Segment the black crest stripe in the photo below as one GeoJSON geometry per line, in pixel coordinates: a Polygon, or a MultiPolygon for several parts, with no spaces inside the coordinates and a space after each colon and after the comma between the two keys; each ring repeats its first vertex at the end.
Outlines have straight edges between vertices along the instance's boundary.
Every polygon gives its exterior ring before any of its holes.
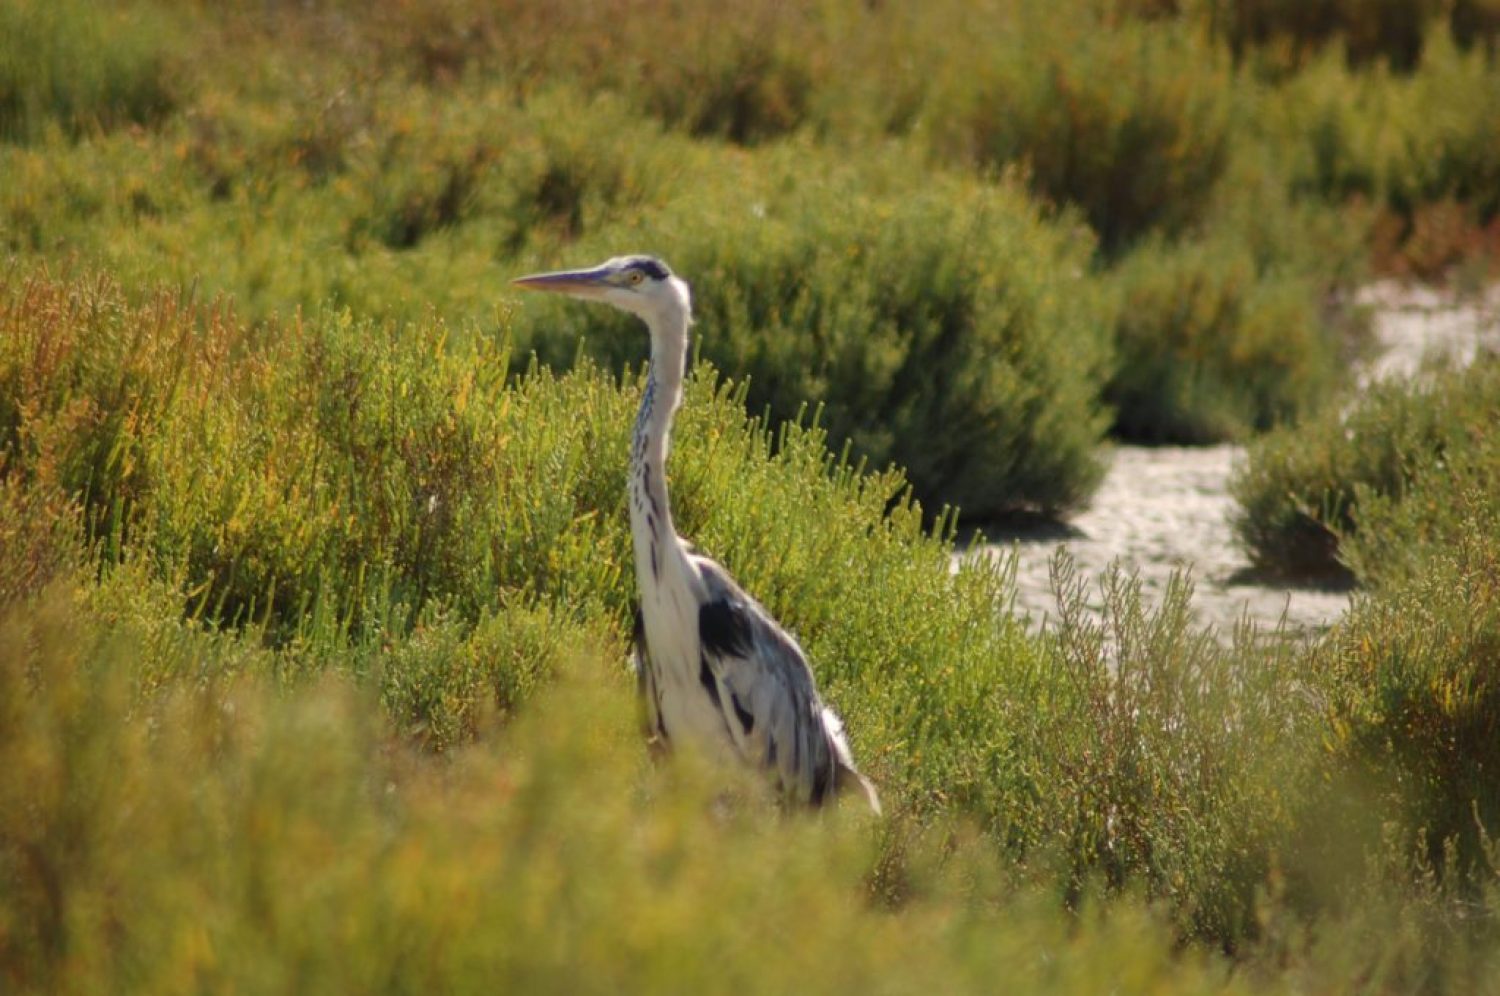
{"type": "Polygon", "coordinates": [[[634,268],[639,270],[654,280],[666,280],[670,275],[670,271],[661,263],[657,260],[647,257],[639,260],[632,264],[634,268]]]}

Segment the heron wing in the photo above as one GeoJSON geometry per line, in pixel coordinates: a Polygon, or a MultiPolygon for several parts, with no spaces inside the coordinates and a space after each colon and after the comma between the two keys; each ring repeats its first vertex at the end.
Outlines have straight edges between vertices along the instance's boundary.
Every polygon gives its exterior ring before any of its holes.
{"type": "Polygon", "coordinates": [[[810,667],[798,643],[716,563],[700,556],[695,559],[707,592],[698,614],[703,657],[700,680],[723,714],[733,740],[744,758],[775,771],[784,789],[800,799],[816,804],[826,801],[844,780],[856,781],[878,812],[874,792],[854,769],[839,719],[821,703],[810,667]]]}

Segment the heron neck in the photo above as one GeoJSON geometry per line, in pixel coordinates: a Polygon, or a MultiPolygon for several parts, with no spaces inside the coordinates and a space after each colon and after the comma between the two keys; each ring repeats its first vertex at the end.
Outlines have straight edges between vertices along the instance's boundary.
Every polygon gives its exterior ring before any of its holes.
{"type": "Polygon", "coordinates": [[[651,322],[651,356],[646,384],[634,431],[629,480],[631,523],[636,542],[637,569],[643,583],[648,571],[654,575],[661,569],[666,543],[676,537],[669,499],[665,469],[674,417],[682,399],[684,371],[687,352],[687,318],[685,314],[651,322]]]}

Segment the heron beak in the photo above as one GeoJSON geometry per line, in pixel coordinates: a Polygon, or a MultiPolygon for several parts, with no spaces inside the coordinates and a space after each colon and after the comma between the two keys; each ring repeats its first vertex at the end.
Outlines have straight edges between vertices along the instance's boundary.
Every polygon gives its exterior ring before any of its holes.
{"type": "Polygon", "coordinates": [[[511,284],[526,289],[553,292],[586,297],[596,296],[612,286],[607,278],[614,272],[604,266],[589,269],[541,273],[515,278],[511,284]]]}

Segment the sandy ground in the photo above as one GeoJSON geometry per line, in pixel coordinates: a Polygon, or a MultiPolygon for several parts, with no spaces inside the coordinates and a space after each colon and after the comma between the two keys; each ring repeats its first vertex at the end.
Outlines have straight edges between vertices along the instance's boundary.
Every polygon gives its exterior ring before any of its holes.
{"type": "MultiPolygon", "coordinates": [[[[1034,627],[1057,612],[1049,581],[1049,563],[1058,546],[1067,546],[1085,577],[1095,577],[1113,561],[1138,573],[1147,599],[1159,600],[1174,569],[1188,571],[1196,587],[1192,603],[1196,620],[1226,635],[1243,615],[1269,628],[1283,618],[1293,633],[1315,632],[1327,627],[1349,606],[1348,591],[1291,588],[1263,583],[1251,574],[1248,561],[1236,545],[1229,522],[1235,508],[1226,484],[1243,450],[1235,445],[1197,448],[1118,446],[1105,480],[1091,506],[1063,527],[1053,525],[1022,529],[959,556],[1002,556],[1014,549],[1017,556],[1017,610],[1028,615],[1034,627]]],[[[1361,301],[1374,308],[1375,353],[1360,373],[1361,382],[1414,377],[1433,362],[1471,362],[1479,350],[1500,352],[1500,287],[1481,298],[1459,299],[1439,291],[1381,283],[1362,291],[1361,301]]]]}

